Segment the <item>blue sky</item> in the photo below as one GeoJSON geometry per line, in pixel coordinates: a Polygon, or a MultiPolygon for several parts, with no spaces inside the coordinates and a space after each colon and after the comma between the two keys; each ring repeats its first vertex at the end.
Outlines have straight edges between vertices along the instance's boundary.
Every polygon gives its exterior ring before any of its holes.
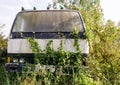
{"type": "MultiPolygon", "coordinates": [[[[0,0],[0,10],[1,8],[0,17],[0,25],[3,24],[5,24],[5,28],[4,26],[5,29],[3,30],[4,34],[8,36],[10,30],[14,19],[16,15],[21,9],[22,6],[26,8],[27,9],[31,9],[35,6],[36,8],[40,10],[42,9],[46,9],[46,5],[47,6],[49,2],[50,4],[52,0],[0,0]]],[[[120,22],[120,10],[119,12],[120,4],[120,0],[101,0],[101,6],[103,9],[104,16],[105,20],[111,19],[112,20],[117,23],[119,20],[120,22]]]]}

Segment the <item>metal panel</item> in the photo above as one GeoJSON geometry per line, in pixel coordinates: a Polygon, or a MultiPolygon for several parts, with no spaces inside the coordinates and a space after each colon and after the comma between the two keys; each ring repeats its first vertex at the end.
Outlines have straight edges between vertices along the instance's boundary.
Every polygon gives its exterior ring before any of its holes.
{"type": "MultiPolygon", "coordinates": [[[[56,51],[57,51],[60,46],[61,40],[63,44],[63,47],[64,51],[69,52],[76,52],[76,50],[74,46],[74,39],[36,39],[36,40],[39,44],[39,46],[41,50],[45,50],[46,46],[47,43],[51,40],[53,40],[53,44],[52,42],[51,47],[52,48],[56,51]]],[[[30,43],[26,40],[28,39],[9,39],[8,44],[8,53],[33,53],[30,47],[30,43]]],[[[82,53],[87,53],[88,55],[89,51],[89,48],[87,40],[79,39],[79,43],[80,47],[82,53]]]]}

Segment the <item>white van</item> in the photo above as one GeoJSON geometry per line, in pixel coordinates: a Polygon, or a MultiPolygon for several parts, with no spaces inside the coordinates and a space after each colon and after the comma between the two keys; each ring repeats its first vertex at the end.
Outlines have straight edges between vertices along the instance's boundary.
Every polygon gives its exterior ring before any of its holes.
{"type": "Polygon", "coordinates": [[[48,42],[51,40],[53,41],[51,48],[52,47],[56,52],[60,46],[61,40],[63,43],[63,47],[64,51],[69,52],[76,52],[76,50],[73,44],[74,44],[74,36],[72,35],[73,29],[74,27],[79,33],[78,32],[79,40],[78,38],[79,46],[79,47],[83,56],[87,56],[89,53],[89,47],[88,40],[86,39],[84,34],[86,30],[81,16],[79,12],[71,10],[34,10],[32,11],[22,11],[18,13],[15,19],[9,36],[8,43],[8,49],[7,47],[8,57],[7,62],[5,66],[6,71],[13,72],[17,72],[15,71],[21,72],[22,70],[22,66],[24,66],[26,62],[29,63],[34,63],[34,54],[31,48],[27,38],[34,38],[38,43],[41,50],[44,51],[48,42]],[[60,35],[61,33],[62,35],[62,36],[60,35]]]}

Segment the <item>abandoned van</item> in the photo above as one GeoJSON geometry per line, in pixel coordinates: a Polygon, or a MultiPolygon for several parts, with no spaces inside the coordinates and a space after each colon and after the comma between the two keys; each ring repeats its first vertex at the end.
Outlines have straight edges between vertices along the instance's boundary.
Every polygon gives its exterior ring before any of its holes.
{"type": "MultiPolygon", "coordinates": [[[[48,58],[44,57],[43,56],[46,51],[45,52],[46,47],[49,47],[50,40],[51,42],[50,48],[56,52],[59,50],[61,45],[63,51],[66,52],[76,53],[77,51],[77,50],[74,46],[75,41],[74,38],[73,32],[77,31],[78,35],[78,48],[80,48],[80,51],[83,57],[88,55],[89,53],[89,47],[87,38],[85,36],[85,30],[86,32],[82,18],[79,12],[71,10],[34,10],[32,11],[22,11],[18,13],[14,21],[9,37],[8,42],[8,46],[7,50],[8,54],[7,62],[5,65],[5,67],[6,71],[11,72],[21,72],[24,66],[25,66],[29,63],[32,64],[36,63],[35,60],[35,56],[36,58],[34,47],[37,48],[38,46],[39,50],[39,54],[38,57],[40,64],[44,65],[42,66],[51,65],[56,66],[58,62],[60,55],[56,56],[55,55],[55,59],[50,59],[49,62],[47,62],[48,58]],[[61,43],[62,41],[62,45],[61,43]],[[33,46],[32,44],[33,42],[33,46]],[[53,62],[54,60],[54,64],[53,62]]],[[[44,55],[48,57],[49,55],[44,55]]],[[[51,55],[52,53],[49,54],[51,55]]]]}

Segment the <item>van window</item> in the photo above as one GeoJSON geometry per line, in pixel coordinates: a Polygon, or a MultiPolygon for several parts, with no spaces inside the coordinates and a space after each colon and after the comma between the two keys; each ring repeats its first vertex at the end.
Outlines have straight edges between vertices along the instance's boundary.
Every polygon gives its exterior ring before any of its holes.
{"type": "Polygon", "coordinates": [[[12,32],[69,32],[73,31],[73,28],[75,28],[79,31],[84,32],[84,29],[81,18],[78,12],[71,12],[59,11],[61,12],[57,11],[53,11],[55,12],[50,11],[44,12],[46,11],[37,11],[35,12],[23,12],[19,13],[13,26],[12,32]]]}

